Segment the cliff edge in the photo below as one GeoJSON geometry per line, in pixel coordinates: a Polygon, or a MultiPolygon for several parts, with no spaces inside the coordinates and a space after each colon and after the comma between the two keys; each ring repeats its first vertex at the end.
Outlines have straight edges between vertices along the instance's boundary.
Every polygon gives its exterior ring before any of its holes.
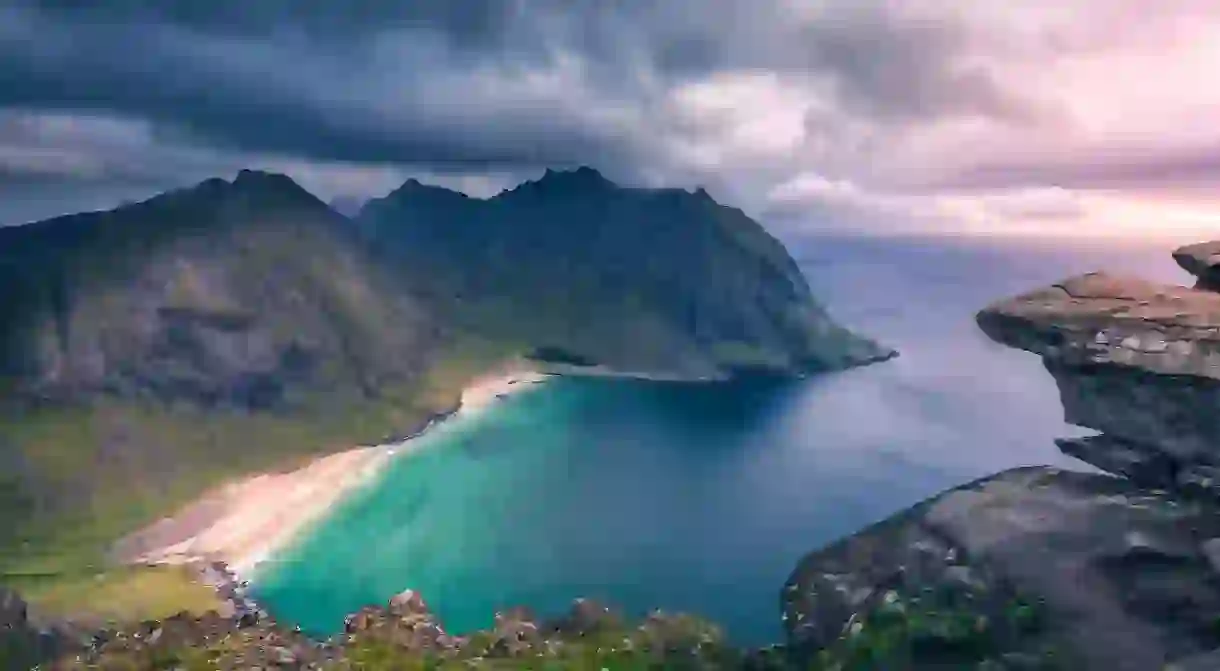
{"type": "Polygon", "coordinates": [[[1220,669],[1220,510],[1217,506],[1220,444],[1220,293],[1213,293],[1220,243],[1205,243],[1176,250],[1174,260],[1200,279],[1194,288],[1160,285],[1097,271],[992,304],[977,314],[977,325],[994,341],[1038,355],[1057,383],[1067,422],[1101,432],[1097,435],[1056,441],[1062,451],[1106,471],[1106,475],[1037,467],[1010,470],[949,491],[804,558],[789,579],[781,598],[790,647],[808,659],[845,645],[861,650],[864,668],[909,669],[969,668],[1128,671],[1220,669]]]}

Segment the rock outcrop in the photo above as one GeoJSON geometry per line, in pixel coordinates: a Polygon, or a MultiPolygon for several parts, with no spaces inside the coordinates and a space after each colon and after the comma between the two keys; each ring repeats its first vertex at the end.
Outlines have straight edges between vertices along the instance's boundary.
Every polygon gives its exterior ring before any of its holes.
{"type": "Polygon", "coordinates": [[[1092,273],[994,304],[979,313],[977,321],[984,332],[998,342],[1038,354],[1058,385],[1067,422],[1102,432],[1104,437],[1060,442],[1067,452],[1094,465],[1155,486],[1178,487],[1195,495],[1211,492],[1212,471],[1220,467],[1220,415],[1214,411],[1220,404],[1220,293],[1162,285],[1100,273],[1092,273]],[[1116,459],[1140,466],[1122,466],[1116,459]]]}
{"type": "Polygon", "coordinates": [[[940,495],[803,559],[781,597],[791,647],[808,660],[835,650],[864,662],[862,668],[909,669],[972,668],[1125,671],[1220,669],[1220,447],[1220,293],[1215,293],[1220,242],[1179,248],[1174,260],[1200,279],[1196,288],[1164,286],[1098,272],[1077,277],[991,305],[977,315],[977,324],[992,340],[1039,355],[1058,385],[1066,421],[1102,433],[1056,441],[1061,450],[1110,474],[1085,474],[1035,466],[1004,472],[940,495]]]}
{"type": "Polygon", "coordinates": [[[1173,252],[1173,258],[1182,268],[1197,278],[1196,288],[1207,290],[1214,290],[1220,287],[1220,241],[1212,241],[1181,247],[1173,252]]]}
{"type": "Polygon", "coordinates": [[[903,625],[908,648],[882,668],[979,668],[1048,668],[1147,671],[1161,668],[1166,661],[1201,654],[1220,646],[1220,579],[1213,555],[1220,544],[1220,518],[1210,507],[1186,504],[1112,477],[1036,467],[1013,470],[952,490],[805,559],[791,577],[784,595],[785,622],[793,646],[807,653],[868,638],[885,608],[903,608],[915,623],[903,625]],[[918,618],[929,620],[922,630],[918,618]]]}

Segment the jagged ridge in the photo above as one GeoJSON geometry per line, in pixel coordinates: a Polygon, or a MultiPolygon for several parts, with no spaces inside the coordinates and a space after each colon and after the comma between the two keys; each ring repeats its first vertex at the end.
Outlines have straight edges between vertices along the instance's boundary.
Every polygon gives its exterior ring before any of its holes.
{"type": "Polygon", "coordinates": [[[566,172],[549,171],[541,178],[484,200],[410,181],[385,198],[368,203],[356,219],[362,233],[417,285],[438,312],[449,314],[490,337],[567,351],[571,357],[628,370],[661,371],[706,378],[748,368],[794,373],[836,369],[887,358],[894,353],[835,325],[813,298],[804,277],[781,244],[739,210],[717,204],[705,191],[622,188],[588,167],[566,172]]]}

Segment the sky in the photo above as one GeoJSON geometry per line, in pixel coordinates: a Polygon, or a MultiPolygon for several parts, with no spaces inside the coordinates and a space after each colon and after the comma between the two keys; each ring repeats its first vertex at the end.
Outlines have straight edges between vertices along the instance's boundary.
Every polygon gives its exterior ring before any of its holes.
{"type": "Polygon", "coordinates": [[[259,0],[0,0],[0,223],[12,224],[74,211],[107,207],[247,167],[284,171],[323,199],[382,196],[410,176],[485,197],[550,169],[591,165],[623,185],[704,187],[780,232],[854,231],[882,235],[912,232],[1052,236],[1204,236],[1220,234],[1220,202],[1213,187],[1220,172],[1220,5],[1213,0],[1024,0],[1020,3],[936,0],[474,0],[259,0]]]}

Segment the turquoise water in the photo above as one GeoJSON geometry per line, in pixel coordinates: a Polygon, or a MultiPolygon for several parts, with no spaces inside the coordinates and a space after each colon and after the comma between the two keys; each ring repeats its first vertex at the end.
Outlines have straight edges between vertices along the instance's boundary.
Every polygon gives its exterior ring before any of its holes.
{"type": "Polygon", "coordinates": [[[398,459],[375,485],[354,496],[256,578],[257,593],[276,616],[320,635],[338,631],[344,615],[408,588],[419,590],[451,631],[488,626],[496,609],[525,604],[543,615],[559,614],[578,596],[598,598],[640,615],[655,607],[697,612],[722,623],[737,642],[751,645],[779,641],[778,597],[782,583],[802,555],[940,490],[1010,466],[1041,463],[1074,464],[1056,451],[1051,439],[1067,433],[1053,383],[1034,357],[988,343],[973,326],[972,312],[992,299],[1078,272],[1120,263],[1154,279],[1171,265],[1162,248],[1128,254],[999,249],[912,243],[850,241],[837,247],[821,242],[801,259],[815,289],[842,321],[898,348],[903,356],[892,362],[792,384],[691,385],[564,379],[509,398],[478,415],[450,421],[421,438],[417,452],[398,459]]]}
{"type": "MultiPolygon", "coordinates": [[[[409,587],[420,590],[449,628],[459,631],[488,625],[496,609],[524,603],[545,614],[561,613],[577,595],[609,600],[639,614],[653,607],[706,613],[731,626],[736,635],[753,641],[774,638],[778,590],[799,554],[959,480],[956,474],[925,468],[884,452],[838,453],[808,449],[801,436],[812,435],[792,408],[834,381],[793,386],[765,385],[702,386],[564,379],[510,398],[479,415],[454,421],[422,439],[420,451],[398,459],[379,484],[359,494],[258,580],[259,594],[272,610],[319,634],[336,630],[345,614],[409,587]]],[[[884,417],[859,417],[860,421],[882,422],[884,417]]]]}

